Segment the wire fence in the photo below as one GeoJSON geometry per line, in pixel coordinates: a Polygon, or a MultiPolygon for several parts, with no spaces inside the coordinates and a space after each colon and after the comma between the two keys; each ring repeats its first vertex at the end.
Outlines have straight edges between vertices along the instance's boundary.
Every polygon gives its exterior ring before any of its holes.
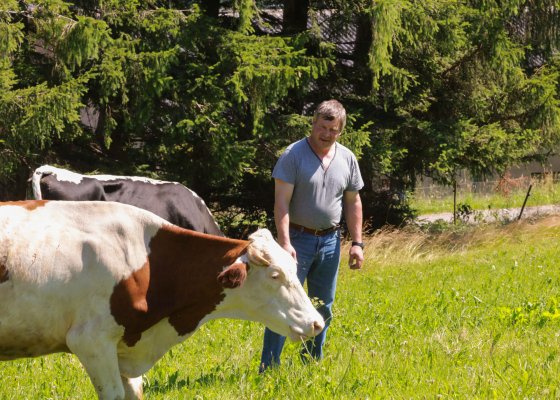
{"type": "MultiPolygon", "coordinates": [[[[466,179],[462,179],[457,182],[457,195],[499,195],[508,196],[513,193],[518,192],[527,191],[531,184],[533,188],[542,187],[552,187],[560,183],[560,173],[548,173],[544,174],[538,173],[534,173],[529,176],[523,176],[514,178],[507,176],[497,180],[473,181],[466,179]]],[[[424,198],[439,199],[453,196],[454,192],[453,186],[445,186],[440,184],[430,183],[422,183],[415,188],[415,197],[420,198],[424,198]]]]}

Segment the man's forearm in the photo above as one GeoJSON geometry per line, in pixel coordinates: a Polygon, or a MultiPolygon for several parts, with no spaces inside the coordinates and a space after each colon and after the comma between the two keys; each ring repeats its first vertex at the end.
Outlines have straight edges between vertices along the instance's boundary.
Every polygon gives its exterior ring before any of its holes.
{"type": "Polygon", "coordinates": [[[358,196],[353,201],[349,202],[345,205],[345,215],[348,229],[351,236],[352,240],[358,242],[362,242],[362,226],[363,222],[362,211],[362,205],[360,197],[358,196]]]}
{"type": "Polygon", "coordinates": [[[278,242],[282,245],[290,243],[289,232],[289,216],[288,211],[283,209],[280,207],[275,207],[275,221],[277,232],[278,238],[278,242]]]}
{"type": "Polygon", "coordinates": [[[352,241],[358,242],[362,242],[362,220],[361,216],[354,216],[354,217],[347,218],[347,226],[352,239],[352,241]]]}

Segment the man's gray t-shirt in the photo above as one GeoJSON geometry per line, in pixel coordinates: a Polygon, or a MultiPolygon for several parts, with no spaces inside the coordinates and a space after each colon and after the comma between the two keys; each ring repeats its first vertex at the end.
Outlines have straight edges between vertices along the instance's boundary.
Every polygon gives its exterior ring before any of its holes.
{"type": "Polygon", "coordinates": [[[314,229],[327,229],[340,223],[342,211],[344,191],[358,191],[364,186],[356,157],[350,150],[341,144],[336,143],[336,152],[326,171],[323,170],[320,159],[313,151],[306,138],[289,145],[277,162],[273,171],[273,177],[294,185],[294,189],[289,210],[290,222],[314,229]]]}

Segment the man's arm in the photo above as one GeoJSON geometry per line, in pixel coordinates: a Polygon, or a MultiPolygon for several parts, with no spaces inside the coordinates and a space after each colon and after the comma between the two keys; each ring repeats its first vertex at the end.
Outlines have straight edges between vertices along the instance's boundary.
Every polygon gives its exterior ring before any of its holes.
{"type": "MultiPolygon", "coordinates": [[[[345,218],[349,232],[353,242],[362,242],[362,224],[363,220],[362,211],[362,204],[359,192],[346,191],[343,196],[345,218]]],[[[358,246],[351,246],[349,253],[349,265],[351,269],[361,269],[364,258],[363,255],[363,249],[358,246]]]]}
{"type": "Polygon", "coordinates": [[[286,182],[279,179],[275,179],[275,198],[274,211],[275,223],[278,235],[278,242],[285,250],[289,252],[292,257],[296,260],[296,253],[290,242],[289,231],[289,207],[295,185],[286,182]]]}

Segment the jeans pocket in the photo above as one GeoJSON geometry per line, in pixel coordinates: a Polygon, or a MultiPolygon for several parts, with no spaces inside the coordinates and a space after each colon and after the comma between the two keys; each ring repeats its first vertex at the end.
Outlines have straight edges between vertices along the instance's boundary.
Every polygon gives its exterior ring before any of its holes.
{"type": "Polygon", "coordinates": [[[289,232],[290,240],[297,239],[300,237],[301,237],[302,233],[300,230],[292,228],[289,228],[289,232]]]}

